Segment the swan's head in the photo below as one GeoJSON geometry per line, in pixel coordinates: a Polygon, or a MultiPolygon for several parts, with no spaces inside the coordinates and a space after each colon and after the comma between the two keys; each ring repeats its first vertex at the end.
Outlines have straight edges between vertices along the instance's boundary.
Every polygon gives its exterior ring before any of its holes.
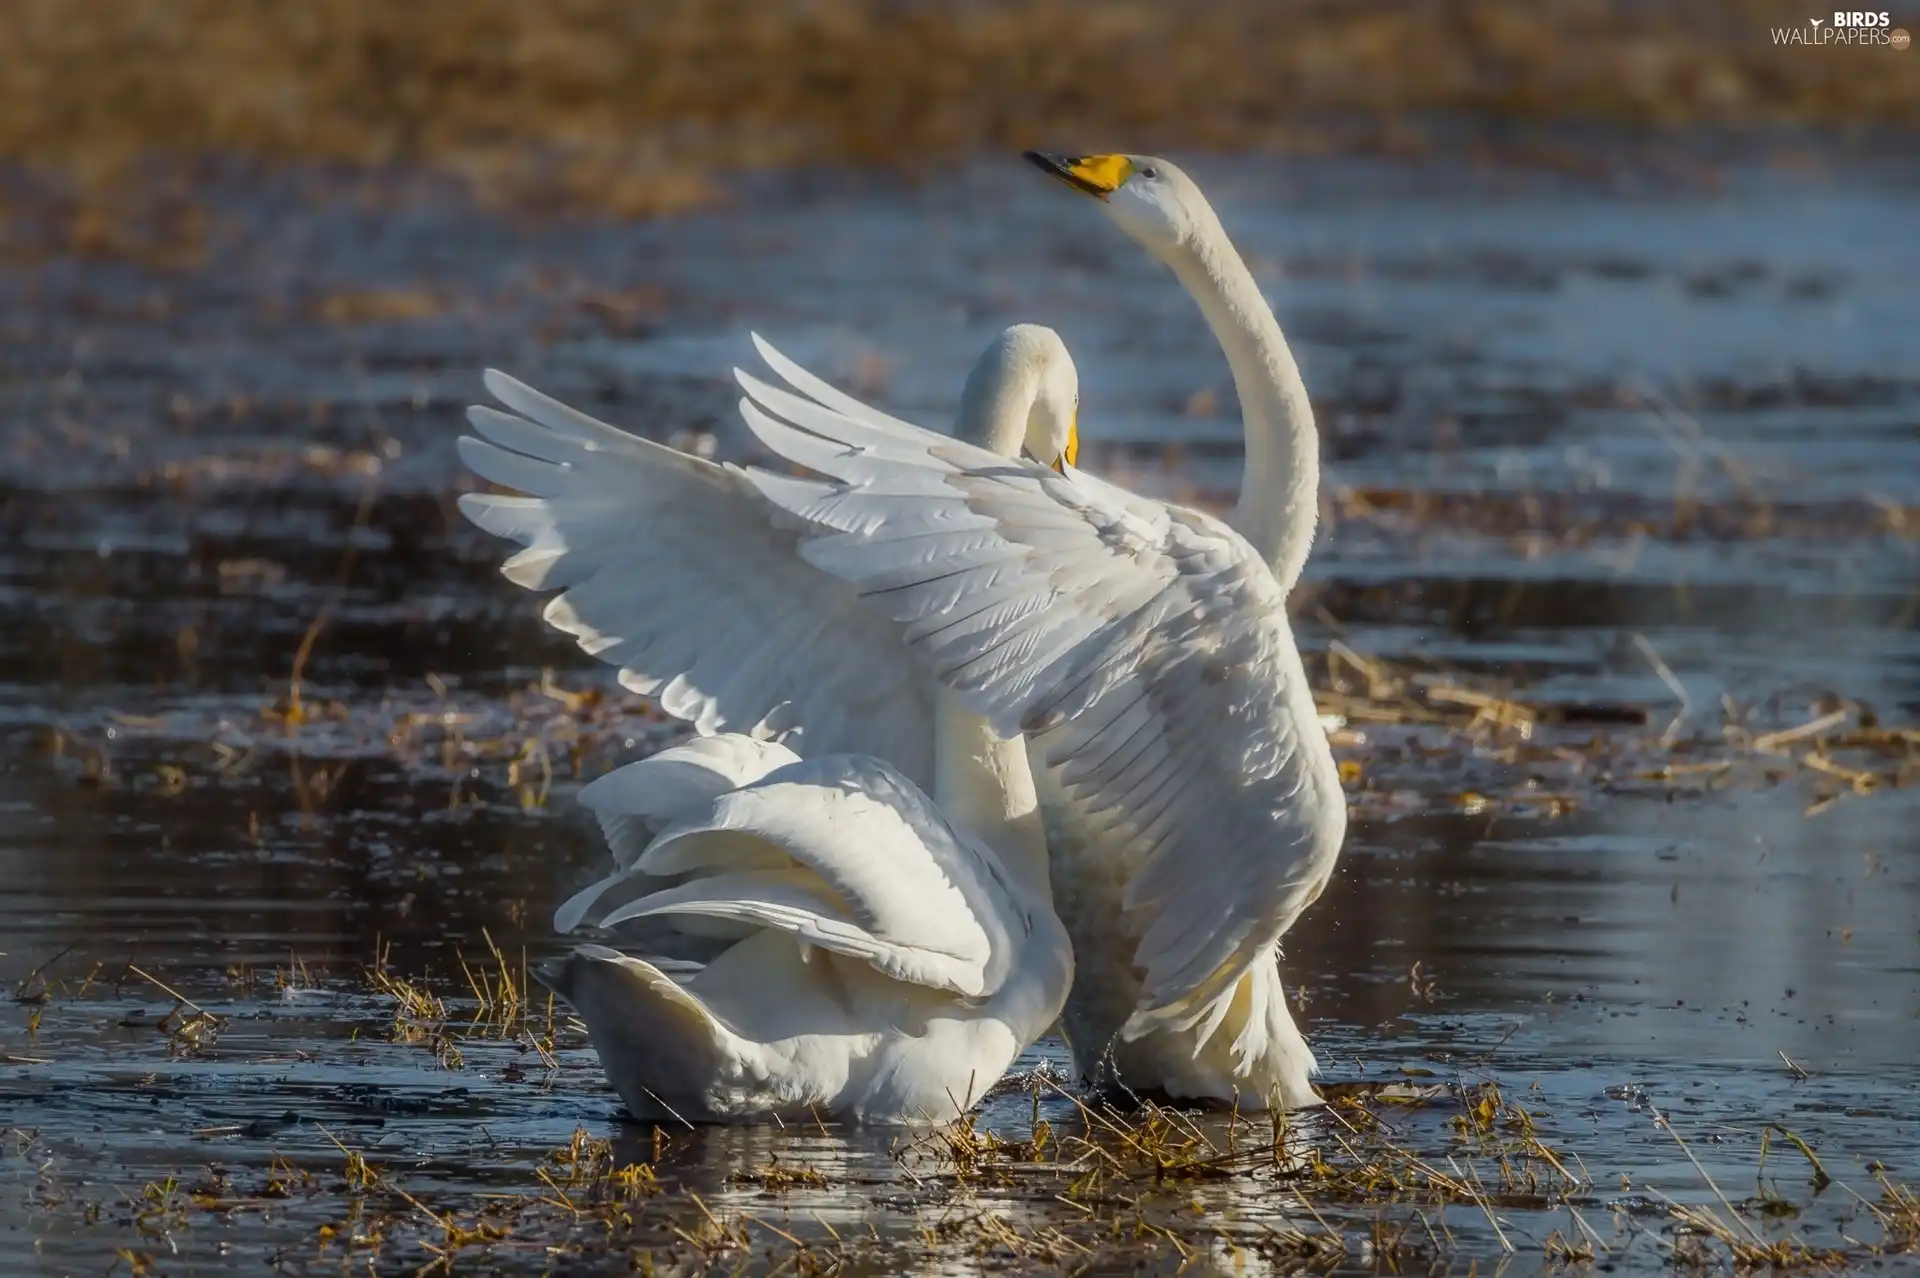
{"type": "Polygon", "coordinates": [[[1052,329],[1041,325],[1023,324],[1009,327],[988,346],[969,375],[963,394],[956,435],[1002,456],[1023,456],[1059,470],[1078,460],[1077,411],[1079,397],[1077,371],[1061,337],[1052,329]]]}
{"type": "Polygon", "coordinates": [[[1100,201],[1102,210],[1132,238],[1162,258],[1180,247],[1204,240],[1216,222],[1210,207],[1196,184],[1175,165],[1158,157],[1118,154],[1067,156],[1028,150],[1024,158],[1072,188],[1100,201]]]}

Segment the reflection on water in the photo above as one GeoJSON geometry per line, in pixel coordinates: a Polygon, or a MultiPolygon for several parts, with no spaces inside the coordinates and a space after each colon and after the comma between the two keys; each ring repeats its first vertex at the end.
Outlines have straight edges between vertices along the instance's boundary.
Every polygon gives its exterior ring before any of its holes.
{"type": "MultiPolygon", "coordinates": [[[[601,858],[569,799],[578,782],[672,731],[607,683],[493,574],[498,549],[459,522],[450,441],[480,365],[502,364],[652,433],[711,432],[730,456],[744,447],[720,373],[756,326],[802,360],[928,420],[949,413],[964,367],[992,330],[1020,318],[1057,324],[1082,364],[1091,465],[1208,501],[1231,485],[1235,412],[1223,364],[1174,283],[1062,193],[1008,164],[970,179],[994,220],[929,193],[874,190],[658,224],[527,230],[445,201],[397,212],[236,197],[233,250],[205,275],[147,278],[107,264],[54,263],[0,283],[17,331],[0,458],[0,981],[20,998],[0,1008],[0,1128],[40,1134],[0,1150],[0,1225],[38,1239],[45,1272],[100,1268],[122,1244],[247,1269],[289,1247],[286,1224],[248,1214],[156,1243],[124,1209],[95,1224],[48,1206],[56,1194],[99,1198],[208,1163],[260,1180],[280,1155],[339,1174],[338,1139],[437,1203],[486,1189],[521,1193],[581,1126],[680,1189],[807,1237],[872,1224],[910,1248],[951,1187],[886,1134],[772,1129],[664,1133],[622,1126],[587,1049],[561,1024],[554,1071],[526,1028],[445,1042],[393,1034],[393,1004],[366,984],[376,961],[473,1012],[462,963],[550,953],[548,916],[601,858]],[[430,293],[433,313],[405,322],[315,323],[325,296],[383,289],[430,293]],[[298,728],[284,720],[297,649],[312,632],[298,728]],[[222,1023],[186,1045],[172,990],[222,1023]],[[778,1165],[827,1174],[824,1184],[738,1175],[778,1165]]],[[[1530,180],[1494,187],[1393,168],[1197,163],[1299,341],[1327,435],[1336,495],[1299,604],[1304,642],[1521,678],[1540,701],[1647,703],[1652,727],[1554,728],[1566,784],[1590,735],[1656,736],[1677,698],[1628,638],[1641,634],[1687,692],[1687,730],[1711,733],[1723,695],[1768,722],[1798,723],[1833,694],[1910,723],[1920,699],[1911,512],[1920,495],[1920,372],[1909,348],[1920,295],[1900,247],[1911,198],[1886,182],[1736,175],[1720,194],[1639,196],[1530,180]],[[1499,491],[1511,517],[1456,495],[1499,491]]],[[[1529,766],[1397,727],[1374,739],[1405,816],[1357,822],[1337,881],[1288,942],[1288,974],[1330,1080],[1492,1078],[1592,1174],[1591,1221],[1629,1263],[1665,1264],[1661,1195],[1717,1202],[1648,1107],[1664,1110],[1720,1185],[1750,1192],[1765,1124],[1791,1127],[1840,1179],[1871,1188],[1870,1161],[1920,1176],[1920,894],[1910,788],[1858,794],[1782,759],[1771,785],[1664,790],[1611,775],[1554,820],[1462,795],[1490,771],[1524,789],[1529,766]]],[[[1220,1227],[1275,1228],[1301,1213],[1271,1181],[1194,1184],[1220,1227]]],[[[1075,1102],[1047,1086],[992,1102],[986,1125],[1023,1140],[1035,1114],[1069,1127],[1075,1102]]],[[[1462,1149],[1444,1102],[1393,1116],[1397,1139],[1437,1161],[1462,1149]]],[[[1069,1209],[1012,1181],[981,1190],[989,1207],[1041,1223],[1069,1209]]],[[[283,1209],[304,1241],[338,1204],[293,1196],[283,1209]]],[[[1499,1249],[1484,1218],[1447,1215],[1467,1254],[1499,1249]]],[[[1537,1244],[1566,1217],[1513,1208],[1506,1224],[1537,1244]]],[[[1840,1228],[1838,1193],[1813,1200],[1798,1229],[1840,1228]]],[[[1375,1206],[1329,1200],[1324,1216],[1365,1231],[1375,1206]]],[[[537,1272],[544,1253],[513,1244],[497,1262],[537,1272]]]]}

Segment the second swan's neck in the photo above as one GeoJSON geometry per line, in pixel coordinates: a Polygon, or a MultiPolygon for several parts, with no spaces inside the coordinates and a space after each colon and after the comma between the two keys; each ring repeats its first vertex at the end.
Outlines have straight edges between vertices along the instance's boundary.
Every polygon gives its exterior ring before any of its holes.
{"type": "Polygon", "coordinates": [[[1216,221],[1209,218],[1196,236],[1169,255],[1168,262],[1201,309],[1230,366],[1244,419],[1245,463],[1240,498],[1229,521],[1267,561],[1284,588],[1290,589],[1297,581],[1310,549],[1317,513],[1320,453],[1310,403],[1297,365],[1274,316],[1252,276],[1216,221]]]}
{"type": "Polygon", "coordinates": [[[1024,738],[1000,739],[981,717],[966,710],[952,692],[940,687],[935,693],[935,802],[958,825],[983,839],[998,857],[1012,879],[1044,901],[1051,902],[1045,836],[1024,738]]]}

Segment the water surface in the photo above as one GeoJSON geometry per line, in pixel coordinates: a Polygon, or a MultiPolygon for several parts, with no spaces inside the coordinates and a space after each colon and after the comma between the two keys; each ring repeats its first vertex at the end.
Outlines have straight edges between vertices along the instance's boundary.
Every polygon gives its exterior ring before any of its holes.
{"type": "MultiPolygon", "coordinates": [[[[523,225],[438,190],[356,201],[316,183],[226,177],[220,251],[185,274],[101,261],[45,261],[0,281],[0,737],[0,984],[0,1224],[26,1273],[152,1264],[165,1272],[337,1267],[350,1252],[417,1268],[445,1238],[425,1212],[516,1213],[486,1263],[533,1273],[641,1250],[667,1263],[751,1263],[873,1227],[865,1264],[1180,1263],[1180,1248],[1241,1265],[1295,1264],[1276,1230],[1339,1231],[1353,1244],[1329,1269],[1547,1256],[1552,1233],[1601,1239],[1597,1263],[1653,1268],[1698,1245],[1670,1207],[1772,1199],[1750,1228],[1871,1259],[1878,1174],[1920,1179],[1920,898],[1911,743],[1831,756],[1856,777],[1806,766],[1807,741],[1756,754],[1752,738],[1843,709],[1844,731],[1914,723],[1920,696],[1920,363],[1910,173],[1751,166],[1694,186],[1204,156],[1194,163],[1292,335],[1321,418],[1330,473],[1323,534],[1295,603],[1303,646],[1520,697],[1543,716],[1533,732],[1357,719],[1337,740],[1357,769],[1355,826],[1335,886],[1288,940],[1288,975],[1330,1082],[1497,1085],[1580,1182],[1483,1211],[1265,1172],[1120,1194],[1166,1230],[1079,1254],[1041,1239],[1086,1217],[1051,1180],[960,1176],[892,1136],[835,1130],[657,1133],[624,1124],[578,1033],[538,1005],[490,1015],[464,969],[519,968],[555,950],[546,920],[602,855],[570,804],[578,784],[674,732],[538,622],[535,602],[496,578],[500,549],[460,521],[452,443],[481,366],[499,365],[631,429],[745,458],[725,374],[757,329],[809,366],[912,418],[944,422],[974,354],[1008,322],[1055,324],[1081,364],[1086,465],[1147,489],[1213,504],[1232,499],[1239,427],[1226,367],[1174,281],[1071,195],[1010,161],[919,191],[858,179],[752,185],[730,209],[647,224],[523,225]],[[553,1158],[579,1131],[614,1142],[606,1166],[646,1162],[661,1185],[620,1229],[537,1200],[583,1165],[553,1158]],[[375,968],[446,999],[449,1027],[400,1021],[375,968]],[[699,1236],[692,1196],[748,1243],[699,1236]],[[356,1199],[345,1149],[387,1178],[356,1199]],[[1025,1244],[979,1241],[980,1216],[1004,1217],[1025,1244]],[[1381,1221],[1415,1230],[1397,1262],[1381,1221]],[[1816,1150],[1829,1186],[1778,1129],[1816,1150]]],[[[1473,1128],[1471,1091],[1381,1110],[1396,1146],[1494,1187],[1504,1146],[1473,1128]]],[[[1076,1101],[1044,1079],[989,1104],[982,1127],[1021,1141],[1036,1114],[1071,1131],[1076,1101]]],[[[1295,1134],[1337,1159],[1350,1135],[1324,1121],[1295,1134]]],[[[1365,692],[1353,665],[1315,659],[1315,677],[1365,692]]]]}

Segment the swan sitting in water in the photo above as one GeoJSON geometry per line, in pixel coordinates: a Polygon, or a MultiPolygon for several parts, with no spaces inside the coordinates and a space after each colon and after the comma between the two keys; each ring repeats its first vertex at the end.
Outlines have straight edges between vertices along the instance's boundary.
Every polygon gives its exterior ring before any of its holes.
{"type": "MultiPolygon", "coordinates": [[[[505,568],[523,586],[568,586],[546,615],[674,710],[700,722],[799,727],[803,747],[857,736],[862,724],[925,768],[934,800],[901,769],[870,754],[809,753],[734,732],[708,736],[619,770],[585,788],[580,799],[601,818],[616,869],[560,908],[557,929],[658,917],[734,943],[691,977],[599,945],[583,946],[542,975],[581,1015],[614,1087],[637,1115],[721,1122],[815,1112],[875,1123],[943,1123],[971,1106],[1057,1017],[1073,975],[1070,943],[1050,904],[1045,852],[1024,742],[1003,736],[913,671],[890,628],[863,627],[847,590],[797,557],[807,530],[761,497],[740,470],[705,463],[592,420],[496,373],[488,387],[522,417],[477,407],[461,455],[477,473],[529,495],[469,494],[461,506],[481,526],[527,545],[505,568]],[[860,681],[884,687],[896,675],[904,704],[875,703],[860,681]],[[714,575],[684,578],[676,548],[714,575]],[[783,647],[814,628],[817,650],[783,647]],[[760,670],[708,662],[713,649],[760,670]]],[[[1064,347],[1050,329],[1010,328],[984,355],[967,383],[958,430],[1016,472],[1048,470],[1016,455],[1062,464],[1074,454],[1077,383],[1064,347]]],[[[853,404],[821,383],[814,394],[853,404]]]]}
{"type": "Polygon", "coordinates": [[[1313,539],[1319,470],[1317,437],[1300,375],[1271,312],[1198,188],[1170,162],[1116,154],[1070,159],[1033,153],[1030,158],[1084,194],[1177,272],[1227,352],[1245,417],[1247,460],[1240,501],[1227,520],[1133,495],[1077,471],[1012,473],[995,457],[938,435],[872,424],[872,409],[796,401],[745,377],[747,423],[776,454],[836,480],[831,484],[754,471],[761,491],[805,521],[842,532],[803,544],[806,558],[859,590],[869,608],[895,620],[924,668],[1002,731],[1027,733],[1045,815],[1054,900],[1073,941],[1078,975],[1063,1022],[1078,1065],[1094,1081],[1252,1107],[1317,1105],[1310,1079],[1318,1068],[1287,1007],[1278,966],[1279,939],[1325,888],[1345,834],[1346,801],[1284,609],[1313,539]]]}
{"type": "MultiPolygon", "coordinates": [[[[1001,854],[947,820],[921,790],[883,762],[860,754],[802,759],[780,744],[725,734],[696,739],[614,772],[583,789],[580,801],[600,817],[618,867],[563,908],[556,926],[589,916],[603,928],[650,916],[686,921],[741,938],[693,975],[678,980],[662,965],[593,944],[540,971],[541,978],[580,1014],[613,1087],[637,1117],[725,1122],[817,1113],[877,1124],[941,1123],[967,1110],[1056,1019],[1072,977],[1071,945],[1046,899],[1044,865],[1001,854]],[[679,881],[606,909],[607,898],[643,876],[679,876],[679,881]]],[[[942,794],[957,809],[966,795],[942,794]]]]}

